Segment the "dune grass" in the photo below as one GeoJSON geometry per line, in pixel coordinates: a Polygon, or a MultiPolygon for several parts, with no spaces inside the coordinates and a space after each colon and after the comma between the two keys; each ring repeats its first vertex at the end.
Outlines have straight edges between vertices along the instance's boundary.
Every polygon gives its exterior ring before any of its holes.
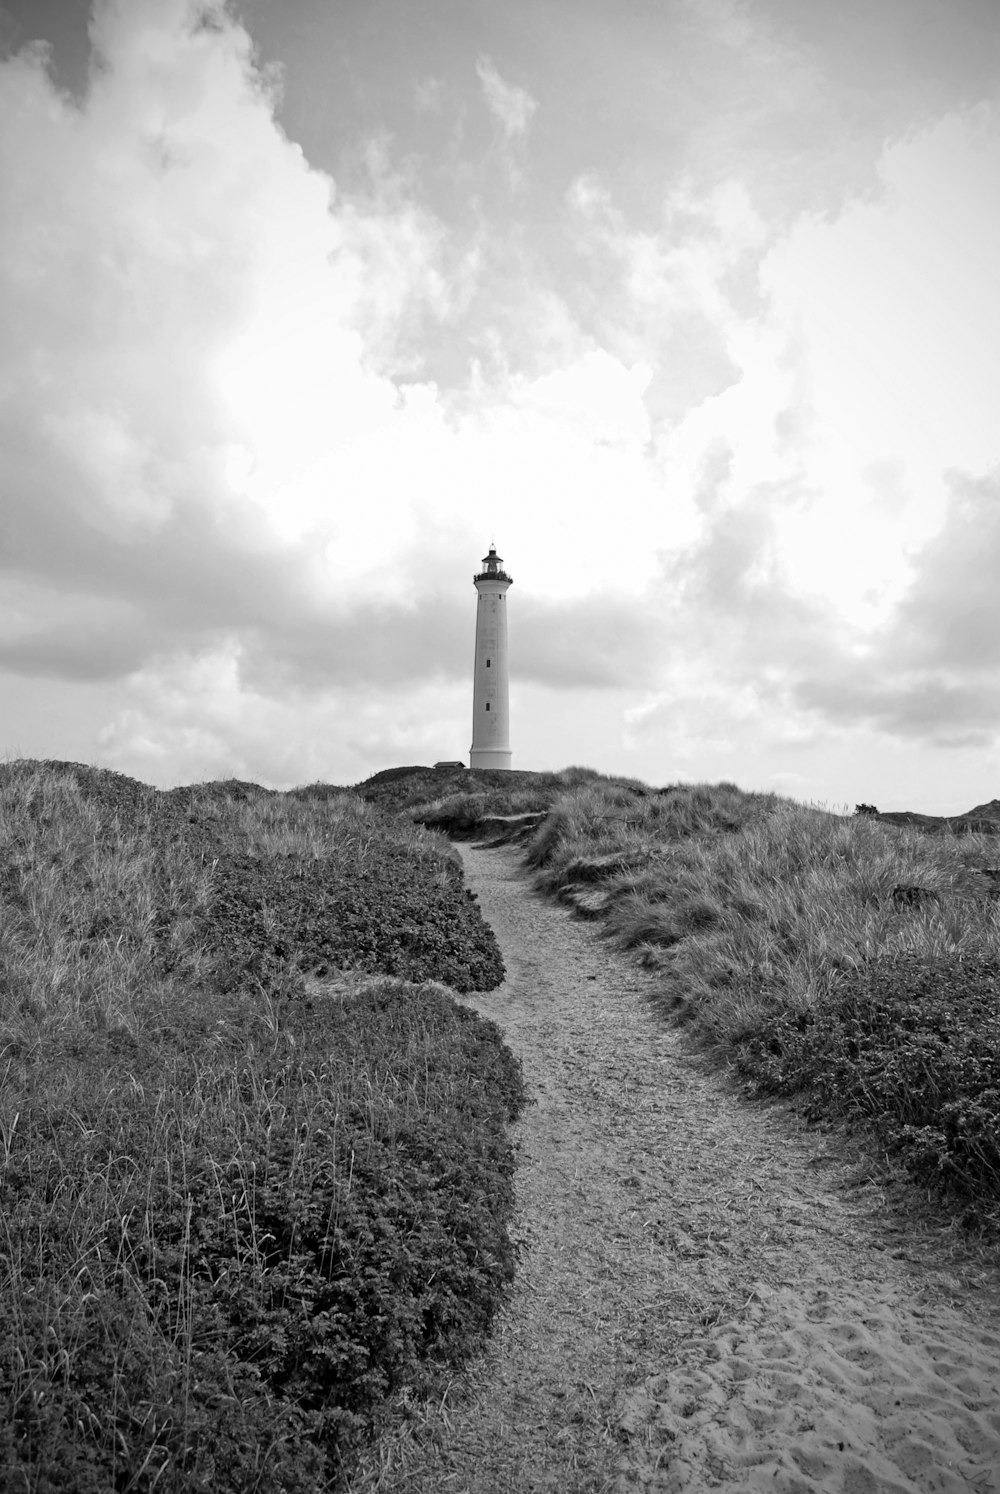
{"type": "Polygon", "coordinates": [[[660,974],[664,1001],[717,1056],[769,1089],[806,1096],[815,1113],[863,1116],[916,1175],[953,1195],[970,1221],[998,1212],[1000,1193],[1000,907],[980,869],[998,865],[997,838],[973,834],[932,836],[883,824],[866,815],[846,817],[765,794],[746,794],[729,784],[681,786],[655,792],[594,782],[558,799],[527,848],[541,887],[571,898],[599,886],[599,909],[608,934],[660,974]],[[896,886],[917,887],[933,895],[908,904],[892,897],[896,886]]]}
{"type": "MultiPolygon", "coordinates": [[[[556,772],[524,772],[500,770],[474,770],[458,774],[453,772],[434,778],[414,776],[410,779],[406,796],[400,805],[414,822],[457,838],[474,837],[487,819],[548,811],[559,798],[578,787],[599,782],[630,783],[635,787],[641,787],[636,780],[609,779],[588,767],[572,766],[556,772]]],[[[377,784],[372,792],[379,794],[377,784]]]]}
{"type": "Polygon", "coordinates": [[[521,1073],[494,1026],[460,1005],[438,979],[468,990],[500,979],[503,971],[445,840],[412,820],[470,793],[469,817],[548,809],[526,852],[542,886],[562,896],[599,893],[607,934],[658,972],[664,1000],[717,1056],[766,1089],[797,1096],[815,1115],[861,1117],[917,1177],[939,1189],[968,1223],[1000,1221],[1000,918],[981,869],[998,865],[1000,842],[984,835],[934,837],[721,784],[657,789],[579,769],[545,775],[387,775],[386,803],[318,784],[281,795],[236,782],[159,793],[116,775],[78,767],[16,763],[0,767],[0,1487],[36,1492],[336,1489],[395,1391],[439,1387],[488,1332],[515,1266],[508,1233],[513,1158],[504,1127],[525,1102],[521,1073]],[[895,886],[920,887],[937,899],[893,900],[895,886]]]}
{"type": "MultiPolygon", "coordinates": [[[[321,989],[309,983],[309,943],[295,946],[280,889],[352,886],[423,888],[437,941],[454,962],[479,956],[466,927],[459,868],[438,837],[386,818],[351,795],[276,795],[234,784],[160,795],[114,775],[17,763],[0,770],[0,1487],[40,1492],[335,1489],[397,1388],[438,1386],[487,1333],[515,1264],[508,1234],[513,1160],[505,1127],[524,1101],[520,1071],[494,1025],[481,1020],[440,984],[338,969],[321,989]],[[218,962],[218,940],[233,924],[218,881],[226,866],[241,866],[248,901],[238,904],[240,947],[262,946],[268,961],[218,962]]],[[[348,931],[368,940],[360,913],[348,931]]]]}

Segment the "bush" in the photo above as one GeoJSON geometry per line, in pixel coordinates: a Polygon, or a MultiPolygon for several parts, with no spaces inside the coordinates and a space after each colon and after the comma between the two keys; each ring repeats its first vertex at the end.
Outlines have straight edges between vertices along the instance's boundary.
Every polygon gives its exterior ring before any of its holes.
{"type": "Polygon", "coordinates": [[[214,873],[211,898],[197,922],[201,939],[213,950],[216,979],[225,989],[247,981],[272,989],[285,989],[291,972],[312,971],[321,976],[336,968],[358,969],[418,982],[429,979],[443,981],[459,992],[492,989],[502,981],[505,970],[496,940],[458,876],[446,871],[447,863],[422,867],[405,848],[388,844],[362,868],[325,858],[306,862],[293,855],[263,859],[234,854],[220,857],[214,873]]]}
{"type": "Polygon", "coordinates": [[[506,1227],[512,1208],[513,1155],[504,1128],[524,1103],[522,1075],[495,1027],[456,1003],[444,988],[380,980],[358,985],[348,998],[275,1004],[265,1009],[245,998],[221,998],[158,1030],[160,1049],[127,1056],[112,1038],[77,1041],[22,1062],[16,1120],[8,1100],[3,1113],[9,1157],[0,1185],[5,1231],[0,1255],[4,1423],[2,1485],[32,1487],[42,1456],[68,1487],[162,1487],[195,1490],[210,1471],[212,1488],[280,1487],[294,1470],[296,1488],[322,1488],[322,1478],[344,1469],[362,1439],[372,1434],[386,1396],[404,1383],[428,1389],[467,1355],[489,1330],[515,1263],[506,1227]]]}
{"type": "Polygon", "coordinates": [[[999,1211],[1000,1176],[1000,963],[995,959],[951,957],[927,962],[915,955],[902,955],[844,975],[823,1007],[811,1013],[783,1013],[770,1027],[766,1049],[755,1056],[753,1068],[773,1090],[787,1094],[809,1089],[811,1110],[862,1116],[873,1125],[884,1145],[901,1156],[914,1177],[960,1197],[972,1215],[999,1211]]]}
{"type": "Polygon", "coordinates": [[[14,763],[0,770],[0,1028],[24,1035],[22,1018],[36,1016],[45,1028],[71,1024],[140,1027],[146,995],[161,984],[290,992],[299,988],[303,973],[353,968],[413,980],[442,979],[458,990],[490,989],[503,979],[503,964],[495,938],[462,884],[461,864],[444,841],[402,819],[389,818],[349,793],[303,798],[231,782],[159,793],[130,779],[67,765],[14,763]]]}
{"type": "Polygon", "coordinates": [[[437,1388],[488,1331],[515,1263],[508,1232],[513,1158],[504,1128],[525,1101],[521,1072],[495,1026],[458,1004],[444,984],[486,987],[504,975],[496,943],[463,886],[460,862],[442,840],[342,792],[283,795],[235,782],[158,793],[131,780],[74,765],[17,764],[0,770],[0,1157],[0,1488],[62,1491],[327,1490],[340,1481],[398,1385],[437,1388]],[[321,995],[304,977],[326,975],[321,995]]]}

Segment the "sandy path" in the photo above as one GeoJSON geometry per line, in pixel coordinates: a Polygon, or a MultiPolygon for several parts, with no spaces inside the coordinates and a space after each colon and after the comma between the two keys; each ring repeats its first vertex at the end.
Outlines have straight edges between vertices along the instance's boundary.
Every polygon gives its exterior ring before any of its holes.
{"type": "Polygon", "coordinates": [[[807,1128],[785,1111],[752,1104],[689,1056],[642,999],[653,979],[601,941],[592,928],[532,893],[516,852],[463,848],[469,882],[503,949],[509,978],[498,991],[466,999],[500,1024],[523,1063],[534,1103],[519,1124],[518,1231],[527,1248],[512,1297],[487,1357],[436,1407],[416,1407],[353,1483],[353,1490],[494,1494],[518,1491],[736,1490],[844,1494],[1000,1493],[1000,1280],[990,1262],[964,1251],[949,1235],[896,1212],[838,1141],[807,1128]]]}

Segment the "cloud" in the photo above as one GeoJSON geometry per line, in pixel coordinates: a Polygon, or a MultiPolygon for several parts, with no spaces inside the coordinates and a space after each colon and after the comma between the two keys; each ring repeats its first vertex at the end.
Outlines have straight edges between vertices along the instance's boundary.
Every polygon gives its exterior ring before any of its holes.
{"type": "Polygon", "coordinates": [[[137,612],[122,599],[98,597],[68,586],[57,586],[14,576],[5,579],[0,607],[0,665],[13,673],[59,680],[103,680],[120,678],[141,661],[146,650],[137,612]]]}
{"type": "Polygon", "coordinates": [[[594,336],[626,362],[644,361],[650,369],[648,408],[657,421],[670,426],[704,401],[736,383],[741,373],[735,344],[746,324],[747,313],[759,311],[759,301],[752,277],[769,237],[742,183],[732,180],[717,184],[706,193],[685,180],[664,193],[658,225],[639,228],[616,203],[610,191],[599,182],[583,175],[573,182],[566,197],[577,250],[593,303],[594,336]]]}
{"type": "Polygon", "coordinates": [[[16,627],[5,632],[4,657],[15,667],[94,677],[134,668],[145,657],[241,626],[277,627],[289,616],[310,623],[330,610],[332,586],[316,571],[316,535],[333,542],[360,498],[350,471],[316,490],[338,450],[381,439],[394,422],[406,426],[410,408],[380,366],[399,359],[411,320],[448,314],[441,227],[395,189],[365,203],[336,203],[334,187],[275,126],[269,82],[254,67],[249,39],[220,1],[137,0],[95,8],[92,40],[100,62],[79,108],[52,88],[41,52],[30,50],[0,63],[0,318],[5,328],[0,365],[4,489],[2,567],[16,627]]]}
{"type": "Polygon", "coordinates": [[[520,599],[511,619],[512,663],[519,678],[565,691],[580,688],[635,688],[657,677],[664,655],[663,633],[648,598],[623,597],[596,592],[587,597],[554,602],[535,595],[520,599]]]}
{"type": "MultiPolygon", "coordinates": [[[[676,75],[694,144],[665,151],[653,193],[647,153],[640,212],[597,131],[560,128],[546,74],[546,130],[533,132],[536,101],[484,56],[463,55],[466,91],[480,89],[495,124],[490,156],[501,168],[448,223],[430,210],[426,179],[385,128],[372,134],[350,190],[310,164],[277,123],[277,77],[258,66],[248,34],[221,0],[100,0],[91,23],[98,65],[77,103],[54,86],[39,48],[0,60],[0,580],[0,665],[20,681],[87,682],[111,699],[103,750],[163,776],[240,763],[249,775],[287,781],[321,771],[325,741],[363,772],[365,752],[450,757],[465,747],[474,563],[493,534],[512,569],[511,638],[518,680],[558,723],[579,700],[599,700],[643,752],[667,740],[672,762],[757,739],[796,749],[855,726],[908,742],[985,743],[996,698],[997,452],[991,397],[1000,380],[994,265],[1000,253],[992,186],[1000,166],[996,110],[984,104],[883,142],[877,162],[851,137],[857,173],[830,164],[825,133],[839,105],[832,86],[795,117],[806,135],[776,140],[789,121],[766,84],[794,63],[796,110],[819,65],[775,19],[782,6],[681,6],[673,36],[708,94],[676,75]],[[743,48],[751,71],[714,135],[711,114],[733,79],[722,63],[743,48]],[[814,198],[803,162],[824,175],[814,198]],[[866,190],[845,203],[845,180],[866,190]]],[[[469,110],[458,72],[426,55],[411,79],[405,108],[469,110]]],[[[484,160],[471,129],[451,188],[465,191],[484,160]]],[[[643,34],[633,26],[613,65],[625,79],[643,34]]]]}
{"type": "Polygon", "coordinates": [[[522,164],[530,123],[538,107],[537,101],[523,88],[505,80],[496,69],[489,57],[481,56],[476,63],[476,71],[488,110],[499,128],[500,137],[486,157],[487,162],[492,157],[500,167],[501,178],[512,193],[517,193],[523,188],[525,180],[522,164]]]}
{"type": "Polygon", "coordinates": [[[516,384],[510,391],[511,402],[517,410],[544,418],[601,444],[622,446],[643,445],[650,439],[650,423],[643,396],[652,372],[641,363],[629,369],[603,349],[590,348],[568,365],[539,375],[536,379],[516,384]]]}
{"type": "Polygon", "coordinates": [[[316,781],[351,783],[367,776],[376,767],[459,756],[467,750],[471,724],[464,709],[466,692],[426,683],[400,697],[396,710],[387,716],[379,686],[361,683],[330,686],[323,690],[283,688],[277,696],[248,670],[243,642],[233,637],[170,665],[142,669],[127,681],[124,705],[99,735],[101,760],[122,764],[145,781],[167,784],[233,776],[285,786],[316,781]]]}
{"type": "Polygon", "coordinates": [[[797,703],[841,724],[867,725],[886,735],[910,742],[947,748],[988,747],[995,741],[1000,697],[1000,685],[995,681],[986,689],[940,677],[913,675],[887,679],[881,671],[866,669],[855,672],[846,670],[803,681],[795,691],[797,703]]]}
{"type": "Polygon", "coordinates": [[[413,86],[414,101],[418,112],[436,114],[442,110],[444,100],[445,88],[443,79],[432,76],[427,76],[417,80],[413,86]]]}
{"type": "Polygon", "coordinates": [[[685,657],[672,662],[669,688],[650,691],[626,712],[626,729],[635,739],[663,734],[680,745],[686,739],[717,746],[764,732],[775,747],[783,742],[818,743],[825,731],[866,729],[885,738],[945,749],[987,748],[996,742],[1000,715],[1000,605],[994,580],[1000,561],[1000,473],[977,478],[952,473],[950,499],[942,528],[911,556],[911,572],[900,599],[875,628],[853,623],[827,599],[796,587],[781,553],[783,494],[764,485],[732,508],[726,504],[726,463],[709,470],[700,500],[707,519],[700,540],[665,563],[664,588],[673,600],[662,630],[685,638],[685,657]]]}
{"type": "Polygon", "coordinates": [[[830,660],[825,671],[804,676],[795,687],[796,703],[834,722],[871,726],[896,738],[948,747],[987,746],[997,739],[1000,712],[1000,605],[994,580],[1000,563],[1000,472],[976,478],[956,473],[950,477],[951,496],[942,528],[913,555],[911,580],[900,602],[883,627],[872,634],[853,657],[830,660]]]}
{"type": "Polygon", "coordinates": [[[1000,593],[995,580],[1000,571],[1000,466],[980,477],[954,472],[950,477],[951,496],[943,526],[912,559],[913,578],[894,619],[890,634],[892,650],[905,666],[946,670],[974,677],[1000,673],[1000,593]]]}
{"type": "Polygon", "coordinates": [[[537,101],[523,88],[504,79],[488,57],[484,56],[477,61],[476,69],[488,108],[501,127],[506,140],[510,142],[523,140],[526,135],[532,118],[538,107],[537,101]]]}
{"type": "MultiPolygon", "coordinates": [[[[531,378],[515,372],[463,404],[406,371],[424,318],[446,323],[462,300],[462,259],[443,228],[385,168],[366,196],[344,200],[275,125],[273,92],[254,66],[249,39],[220,3],[140,0],[95,10],[94,43],[101,62],[80,108],[55,91],[37,52],[0,63],[1,317],[7,333],[0,354],[5,491],[2,566],[13,591],[4,658],[13,667],[107,678],[155,656],[244,628],[282,639],[354,639],[367,662],[362,635],[401,588],[397,555],[412,556],[418,604],[431,609],[442,577],[464,574],[497,516],[468,512],[457,534],[451,517],[490,468],[511,544],[536,519],[551,471],[578,485],[583,533],[598,520],[601,484],[635,480],[648,423],[641,399],[645,374],[591,347],[531,378]],[[357,607],[358,627],[343,623],[343,608],[357,607]]],[[[349,671],[356,644],[330,649],[349,671]]],[[[569,327],[552,348],[563,359],[569,327]]]]}
{"type": "Polygon", "coordinates": [[[669,684],[636,700],[626,724],[636,738],[677,740],[688,729],[700,740],[769,733],[775,742],[844,728],[932,747],[982,748],[997,739],[1000,615],[992,578],[1000,561],[1000,484],[988,393],[1000,383],[1000,333],[984,259],[1000,252],[997,220],[985,184],[1000,168],[1000,130],[994,110],[979,106],[885,148],[879,169],[884,189],[879,199],[851,204],[833,221],[805,217],[789,234],[765,247],[760,276],[761,310],[751,321],[734,310],[722,323],[739,377],[656,437],[664,472],[695,495],[698,533],[664,557],[663,588],[674,604],[667,630],[685,638],[688,660],[672,664],[669,684]]]}

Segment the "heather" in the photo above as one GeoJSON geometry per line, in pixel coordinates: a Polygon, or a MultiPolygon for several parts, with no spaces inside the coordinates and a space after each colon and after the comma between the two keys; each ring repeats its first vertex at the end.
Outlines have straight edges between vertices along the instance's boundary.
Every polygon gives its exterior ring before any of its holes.
{"type": "Polygon", "coordinates": [[[433,1393],[485,1339],[515,1266],[508,1232],[513,1159],[505,1128],[524,1102],[521,1073],[495,1027],[455,1000],[453,992],[497,985],[503,962],[444,840],[327,785],[278,795],[244,783],[210,784],[161,794],[126,777],[70,764],[11,763],[0,769],[0,1374],[0,1486],[30,1490],[335,1489],[399,1392],[433,1393]]]}
{"type": "Polygon", "coordinates": [[[581,785],[557,800],[526,848],[539,884],[603,923],[607,935],[659,973],[663,1003],[715,1056],[764,1090],[796,1096],[813,1115],[857,1120],[904,1167],[969,1222],[1000,1218],[1000,907],[996,895],[997,839],[982,833],[934,833],[884,822],[872,813],[838,814],[766,794],[745,793],[732,784],[675,786],[660,790],[606,781],[581,785]]]}

